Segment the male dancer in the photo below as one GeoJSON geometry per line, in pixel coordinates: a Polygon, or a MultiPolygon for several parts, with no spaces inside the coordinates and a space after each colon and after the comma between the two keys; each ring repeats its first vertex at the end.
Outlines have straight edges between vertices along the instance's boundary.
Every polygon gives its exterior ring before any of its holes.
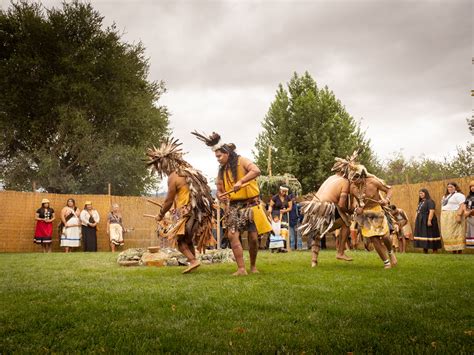
{"type": "Polygon", "coordinates": [[[238,276],[247,274],[243,257],[243,251],[239,237],[241,232],[248,231],[250,262],[250,273],[258,273],[256,264],[258,249],[258,235],[271,231],[271,225],[260,203],[259,196],[260,192],[256,179],[260,174],[260,169],[249,159],[239,156],[235,151],[235,145],[222,143],[220,135],[214,132],[211,136],[206,136],[193,131],[196,137],[212,149],[220,165],[217,179],[218,199],[227,204],[225,219],[228,235],[237,265],[237,271],[233,274],[238,276]]]}
{"type": "Polygon", "coordinates": [[[156,218],[159,223],[174,203],[178,220],[170,227],[166,229],[166,236],[172,240],[177,240],[178,250],[187,257],[190,266],[182,272],[187,274],[201,265],[196,258],[194,244],[202,251],[208,243],[213,242],[212,231],[212,200],[211,192],[206,179],[200,171],[196,170],[182,158],[183,154],[177,139],[169,138],[164,141],[159,148],[148,149],[147,153],[148,159],[147,166],[158,173],[161,177],[168,176],[168,192],[160,213],[156,218]]]}

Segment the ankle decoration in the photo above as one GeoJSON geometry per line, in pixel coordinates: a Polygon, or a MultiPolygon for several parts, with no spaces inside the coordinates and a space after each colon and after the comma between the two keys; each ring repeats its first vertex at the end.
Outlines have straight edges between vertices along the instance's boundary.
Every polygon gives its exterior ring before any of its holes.
{"type": "Polygon", "coordinates": [[[384,265],[389,265],[390,264],[390,260],[388,259],[384,261],[384,265]]]}

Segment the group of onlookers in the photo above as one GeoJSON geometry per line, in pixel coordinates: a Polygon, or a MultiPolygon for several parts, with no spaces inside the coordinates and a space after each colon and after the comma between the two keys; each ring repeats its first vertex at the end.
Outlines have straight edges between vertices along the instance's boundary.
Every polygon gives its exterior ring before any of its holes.
{"type": "Polygon", "coordinates": [[[466,196],[461,192],[459,186],[454,182],[448,183],[446,191],[441,201],[441,209],[440,222],[439,224],[435,212],[435,203],[431,198],[428,190],[423,188],[419,192],[419,201],[415,223],[414,244],[415,248],[422,248],[426,254],[430,248],[435,253],[444,246],[444,249],[455,254],[460,254],[464,248],[474,248],[474,180],[469,183],[468,195],[466,196]]]}
{"type": "MultiPolygon", "coordinates": [[[[79,248],[82,241],[83,250],[89,252],[93,252],[97,251],[97,232],[100,219],[99,213],[93,206],[91,201],[86,201],[82,210],[77,207],[74,199],[70,198],[62,209],[59,217],[61,221],[58,226],[58,234],[60,242],[60,247],[63,247],[66,253],[70,252],[75,248],[79,248]]],[[[54,209],[50,205],[49,199],[42,199],[41,206],[36,212],[36,227],[35,231],[34,242],[41,245],[44,252],[51,252],[51,248],[53,233],[53,222],[56,218],[54,209]]],[[[123,226],[121,213],[118,204],[113,204],[110,212],[107,218],[107,234],[109,237],[111,249],[113,253],[116,246],[121,246],[124,244],[123,237],[125,230],[123,226]]]]}

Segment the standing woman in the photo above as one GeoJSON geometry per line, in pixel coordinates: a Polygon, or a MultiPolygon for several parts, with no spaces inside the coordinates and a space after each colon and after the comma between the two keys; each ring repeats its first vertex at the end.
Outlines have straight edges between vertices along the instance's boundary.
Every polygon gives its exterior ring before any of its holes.
{"type": "Polygon", "coordinates": [[[474,249],[474,180],[471,180],[469,186],[469,193],[463,206],[464,215],[466,219],[466,248],[470,249],[474,249]]]}
{"type": "Polygon", "coordinates": [[[55,220],[54,209],[50,208],[50,201],[47,199],[42,199],[40,208],[36,212],[35,220],[37,221],[35,230],[34,243],[41,244],[44,253],[48,252],[49,253],[51,252],[51,248],[53,228],[52,223],[55,220]]]}
{"type": "Polygon", "coordinates": [[[122,223],[122,216],[119,209],[119,205],[115,203],[112,205],[112,209],[108,216],[107,223],[107,234],[110,239],[111,251],[115,253],[115,246],[124,246],[123,234],[125,230],[122,223]]]}
{"type": "Polygon", "coordinates": [[[63,226],[60,238],[60,246],[65,248],[66,253],[73,251],[71,248],[76,248],[80,246],[81,232],[81,222],[79,218],[80,214],[80,210],[76,207],[74,199],[70,198],[67,202],[66,206],[62,209],[61,214],[62,226],[63,226]]]}
{"type": "Polygon", "coordinates": [[[441,234],[445,250],[450,251],[454,254],[461,254],[463,249],[465,248],[465,228],[462,204],[465,202],[466,198],[460,191],[459,186],[454,182],[448,183],[446,192],[442,200],[441,217],[441,234]]]}
{"type": "Polygon", "coordinates": [[[271,198],[269,208],[269,212],[272,217],[277,216],[280,220],[280,221],[288,223],[288,214],[292,209],[293,202],[291,198],[288,194],[289,190],[286,186],[280,186],[279,193],[275,195],[271,198]]]}
{"type": "Polygon", "coordinates": [[[414,244],[415,248],[423,248],[423,252],[427,255],[428,249],[432,249],[435,254],[442,247],[440,233],[437,220],[435,213],[435,204],[430,195],[427,189],[424,188],[419,191],[419,203],[416,216],[414,236],[414,244]]]}
{"type": "Polygon", "coordinates": [[[80,218],[82,225],[82,232],[84,247],[84,251],[97,252],[97,225],[99,222],[100,218],[97,210],[93,209],[91,200],[85,202],[84,210],[82,210],[80,214],[80,218]]]}

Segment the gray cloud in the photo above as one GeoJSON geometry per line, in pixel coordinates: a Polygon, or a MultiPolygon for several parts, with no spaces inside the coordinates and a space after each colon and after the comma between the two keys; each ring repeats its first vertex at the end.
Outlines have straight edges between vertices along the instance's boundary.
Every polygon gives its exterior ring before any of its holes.
{"type": "MultiPolygon", "coordinates": [[[[470,138],[465,121],[471,114],[472,1],[348,1],[209,1],[95,0],[93,4],[105,17],[107,23],[116,22],[118,28],[124,30],[124,39],[130,42],[143,41],[151,64],[150,80],[165,80],[169,91],[162,99],[173,114],[171,118],[175,135],[182,139],[190,153],[189,159],[209,174],[214,174],[216,164],[211,154],[188,133],[195,128],[220,131],[225,139],[236,143],[242,154],[250,155],[263,118],[272,100],[278,84],[287,82],[294,71],[301,72],[308,70],[320,86],[328,85],[356,119],[363,118],[362,123],[378,155],[383,159],[401,148],[406,156],[424,155],[436,158],[452,153],[457,145],[464,145],[470,138]]],[[[45,1],[47,7],[60,1],[45,1]]]]}

